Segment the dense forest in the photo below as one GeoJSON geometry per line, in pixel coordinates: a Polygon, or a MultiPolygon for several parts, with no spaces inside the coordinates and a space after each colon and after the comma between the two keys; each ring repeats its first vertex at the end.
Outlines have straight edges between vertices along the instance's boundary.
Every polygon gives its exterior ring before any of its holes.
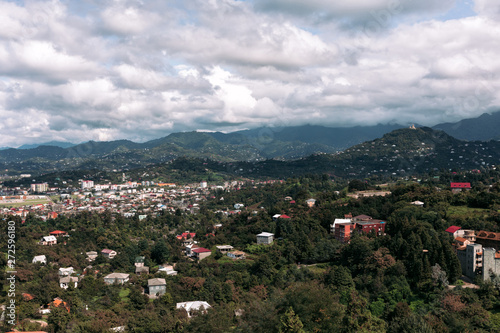
{"type": "MultiPolygon", "coordinates": [[[[238,190],[218,190],[205,202],[201,202],[198,214],[192,214],[179,210],[141,219],[108,213],[98,214],[85,212],[43,221],[31,215],[23,222],[16,218],[17,297],[19,328],[35,330],[40,327],[33,319],[47,321],[49,332],[109,332],[112,327],[124,326],[130,332],[489,332],[500,331],[500,304],[498,279],[485,283],[477,278],[478,289],[462,288],[460,264],[452,246],[453,238],[443,230],[452,225],[478,230],[500,231],[500,190],[496,169],[487,173],[441,174],[439,180],[433,176],[424,181],[385,184],[391,195],[353,199],[346,196],[348,191],[371,189],[383,185],[373,180],[334,181],[327,175],[290,178],[284,182],[270,185],[247,185],[238,190]],[[384,236],[355,234],[348,245],[338,242],[329,230],[333,221],[349,213],[353,216],[363,214],[388,222],[384,236]],[[212,255],[200,261],[188,260],[176,235],[187,230],[194,232],[199,245],[212,251],[212,255]],[[84,276],[75,288],[59,288],[58,268],[70,266],[84,276]],[[211,306],[207,313],[189,318],[184,310],[176,310],[176,302],[207,301],[211,306]],[[166,278],[168,292],[153,300],[143,293],[149,279],[155,277],[166,278]],[[41,237],[56,229],[69,231],[70,237],[54,246],[41,246],[37,244],[41,237]],[[228,244],[247,253],[246,260],[233,260],[216,252],[216,246],[228,244]],[[46,317],[37,313],[40,306],[51,302],[56,296],[67,302],[69,310],[57,307],[46,317]],[[102,277],[113,272],[130,273],[130,281],[123,285],[106,285],[102,277]],[[86,262],[85,251],[99,251],[105,248],[115,249],[119,254],[111,261],[99,254],[93,263],[86,262]],[[454,194],[450,191],[448,180],[465,179],[474,185],[471,191],[454,194]],[[275,233],[273,245],[256,245],[256,235],[264,231],[275,233]],[[143,255],[150,274],[135,275],[134,259],[143,255]],[[168,276],[157,268],[164,263],[174,264],[178,275],[168,276]],[[32,264],[33,256],[42,254],[47,256],[48,265],[32,264]],[[246,205],[238,214],[227,214],[237,202],[246,205]],[[423,208],[409,204],[416,199],[425,202],[423,208]],[[291,219],[273,219],[274,214],[287,214],[291,219]],[[314,208],[305,204],[308,198],[317,199],[314,208]],[[27,300],[23,294],[30,294],[32,299],[27,300]],[[291,196],[295,203],[283,199],[291,196]]],[[[6,256],[3,252],[0,258],[0,281],[6,281],[6,256]]],[[[1,303],[6,304],[7,294],[5,286],[0,294],[1,303]]],[[[0,233],[1,244],[7,244],[7,233],[0,233]]],[[[2,219],[2,230],[7,230],[7,219],[2,219]]],[[[2,331],[12,329],[5,322],[2,331]]]]}

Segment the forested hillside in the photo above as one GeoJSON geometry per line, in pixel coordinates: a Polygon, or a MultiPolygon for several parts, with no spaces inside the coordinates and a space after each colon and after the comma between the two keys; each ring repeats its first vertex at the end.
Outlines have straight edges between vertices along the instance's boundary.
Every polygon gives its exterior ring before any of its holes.
{"type": "MultiPolygon", "coordinates": [[[[71,311],[56,309],[46,319],[51,332],[106,332],[111,327],[124,326],[131,332],[464,332],[500,331],[499,281],[484,283],[478,280],[479,289],[461,288],[460,265],[452,247],[453,238],[443,230],[455,223],[465,228],[500,231],[498,174],[494,171],[489,175],[476,175],[473,191],[452,194],[445,182],[420,184],[412,183],[391,185],[392,195],[354,199],[346,197],[347,189],[376,188],[376,183],[334,182],[327,175],[291,178],[281,184],[246,186],[239,190],[218,190],[200,206],[198,214],[188,214],[179,210],[139,220],[137,216],[148,207],[138,207],[138,214],[131,218],[106,213],[100,214],[86,212],[67,217],[62,216],[44,222],[30,215],[23,224],[17,219],[17,254],[19,321],[25,329],[36,329],[38,325],[24,320],[40,318],[38,308],[58,297],[66,301],[71,311]],[[349,245],[338,242],[330,232],[332,221],[350,213],[354,216],[364,214],[387,222],[386,235],[354,235],[349,245]],[[212,255],[199,262],[184,257],[182,243],[174,236],[187,230],[196,233],[197,244],[212,251],[212,255]],[[76,288],[61,289],[58,284],[58,269],[69,265],[85,275],[76,288]],[[207,313],[188,319],[185,312],[175,309],[176,303],[195,300],[206,301],[212,306],[207,313]],[[167,283],[165,296],[152,300],[142,293],[152,277],[166,278],[167,283]],[[69,231],[70,237],[54,246],[41,246],[36,243],[43,236],[56,229],[69,231]],[[247,253],[245,260],[233,260],[216,252],[216,246],[226,244],[247,253]],[[99,251],[105,248],[115,249],[119,254],[111,261],[99,255],[93,264],[85,260],[85,251],[99,251]],[[105,285],[102,277],[113,272],[130,273],[130,281],[123,285],[105,285]],[[138,256],[144,256],[150,274],[135,275],[134,260],[138,256]],[[255,236],[264,231],[275,233],[273,245],[257,245],[255,236]],[[175,264],[178,275],[169,276],[157,270],[163,263],[175,264]],[[49,265],[31,264],[34,255],[46,254],[49,265]],[[239,213],[229,213],[237,202],[245,205],[239,213]],[[308,198],[316,198],[315,207],[305,205],[308,198]],[[415,199],[424,202],[424,207],[410,205],[415,199]],[[33,300],[22,300],[23,292],[32,295],[33,300]],[[290,219],[272,218],[277,214],[286,214],[290,219]],[[490,185],[494,185],[489,192],[482,191],[490,185]],[[283,199],[291,196],[296,203],[283,199]]],[[[1,255],[1,280],[5,279],[5,256],[1,255]]],[[[2,243],[6,242],[6,234],[0,234],[2,243]]],[[[4,301],[7,295],[4,289],[0,295],[4,301]]],[[[449,177],[464,178],[463,174],[449,177]]]]}

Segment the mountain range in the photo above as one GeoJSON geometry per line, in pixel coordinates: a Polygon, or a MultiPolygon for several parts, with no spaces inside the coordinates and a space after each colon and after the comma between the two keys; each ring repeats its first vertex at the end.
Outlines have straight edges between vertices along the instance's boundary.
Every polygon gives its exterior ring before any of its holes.
{"type": "MultiPolygon", "coordinates": [[[[345,156],[365,162],[365,168],[373,164],[367,157],[375,158],[373,148],[368,154],[356,154],[360,148],[348,148],[383,137],[387,138],[404,129],[402,125],[382,125],[347,128],[331,128],[320,126],[307,125],[292,127],[266,127],[229,133],[213,132],[191,132],[173,133],[166,137],[142,143],[138,143],[127,140],[100,142],[91,141],[76,145],[58,142],[27,149],[8,149],[0,150],[0,168],[18,172],[46,172],[52,170],[69,170],[98,168],[104,170],[127,170],[170,161],[180,157],[193,157],[222,162],[258,162],[271,160],[294,161],[303,159],[308,156],[323,153],[345,156]]],[[[445,135],[449,147],[456,147],[457,151],[462,145],[456,137],[466,140],[477,137],[486,138],[482,141],[500,139],[500,132],[495,124],[500,123],[500,113],[486,114],[474,119],[466,119],[456,123],[447,123],[436,125],[433,129],[441,129],[449,134],[455,133],[455,138],[442,132],[432,132],[435,138],[445,135]]],[[[395,163],[399,156],[388,157],[393,153],[377,148],[377,159],[395,163]]],[[[437,141],[433,143],[434,151],[440,151],[447,157],[449,152],[440,146],[442,141],[437,141]]],[[[428,148],[431,141],[419,140],[428,146],[409,149],[420,152],[414,158],[419,159],[421,148],[428,148]]],[[[483,142],[487,146],[496,146],[496,140],[491,143],[483,142]]],[[[476,143],[471,142],[466,147],[476,147],[476,143]]],[[[426,129],[428,135],[432,129],[426,129]]],[[[431,153],[427,158],[434,158],[431,153]]],[[[411,131],[407,133],[421,133],[411,131]]],[[[464,150],[469,153],[470,148],[464,150]]]]}

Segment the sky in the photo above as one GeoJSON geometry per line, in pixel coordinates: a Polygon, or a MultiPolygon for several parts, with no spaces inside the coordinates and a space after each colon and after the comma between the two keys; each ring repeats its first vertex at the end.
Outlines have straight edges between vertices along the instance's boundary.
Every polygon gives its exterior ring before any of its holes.
{"type": "Polygon", "coordinates": [[[263,126],[291,126],[307,124],[343,127],[389,123],[433,125],[444,122],[452,122],[500,110],[500,0],[247,0],[48,0],[4,1],[0,3],[0,147],[54,141],[82,142],[90,140],[103,141],[126,139],[142,142],[175,132],[197,130],[226,132],[263,126]]]}

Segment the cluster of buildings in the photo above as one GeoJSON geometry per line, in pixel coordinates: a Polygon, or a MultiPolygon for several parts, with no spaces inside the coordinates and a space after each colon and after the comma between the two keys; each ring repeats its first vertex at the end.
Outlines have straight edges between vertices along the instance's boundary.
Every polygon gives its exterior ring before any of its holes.
{"type": "Polygon", "coordinates": [[[457,226],[452,226],[445,230],[454,237],[454,245],[456,253],[461,265],[462,274],[473,280],[477,275],[481,277],[484,282],[491,279],[492,274],[500,275],[500,251],[495,250],[500,248],[500,233],[484,231],[475,232],[474,230],[465,230],[457,226]]]}
{"type": "Polygon", "coordinates": [[[381,220],[374,219],[368,215],[364,215],[352,216],[352,214],[346,214],[343,218],[339,218],[335,219],[334,223],[330,225],[330,232],[335,235],[335,239],[343,243],[349,243],[353,233],[359,233],[368,234],[373,233],[378,236],[385,235],[385,230],[386,222],[381,220]]]}

